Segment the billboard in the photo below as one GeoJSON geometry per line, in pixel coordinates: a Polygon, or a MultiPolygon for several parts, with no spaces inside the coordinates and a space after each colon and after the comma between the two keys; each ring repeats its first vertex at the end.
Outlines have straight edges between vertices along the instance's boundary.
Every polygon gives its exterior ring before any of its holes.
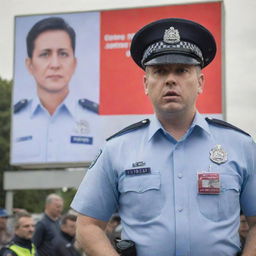
{"type": "Polygon", "coordinates": [[[153,112],[151,105],[143,90],[143,80],[144,72],[131,59],[129,49],[132,38],[135,32],[148,23],[158,19],[171,17],[191,19],[202,24],[212,32],[217,42],[217,54],[213,62],[203,70],[206,77],[206,82],[204,92],[199,98],[197,107],[200,113],[222,117],[222,83],[221,79],[222,55],[222,31],[221,2],[216,2],[209,3],[166,6],[118,10],[42,15],[20,16],[15,17],[15,41],[13,103],[11,151],[11,164],[26,167],[54,167],[84,166],[90,163],[104,143],[105,139],[113,133],[132,123],[151,116],[153,112]],[[73,34],[67,33],[53,27],[44,32],[40,32],[41,27],[54,20],[60,21],[59,17],[70,28],[75,32],[75,41],[71,39],[73,34]]]}

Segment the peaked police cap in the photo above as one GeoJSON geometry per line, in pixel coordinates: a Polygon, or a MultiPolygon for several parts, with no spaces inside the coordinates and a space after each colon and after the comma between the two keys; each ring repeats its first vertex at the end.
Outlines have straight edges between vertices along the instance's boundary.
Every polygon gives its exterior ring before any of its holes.
{"type": "Polygon", "coordinates": [[[177,63],[195,65],[200,65],[202,68],[206,66],[214,59],[216,52],[216,42],[211,32],[201,25],[190,20],[175,18],[164,19],[158,20],[147,25],[140,29],[134,36],[131,45],[131,56],[137,65],[144,69],[149,65],[172,64],[177,63]]]}

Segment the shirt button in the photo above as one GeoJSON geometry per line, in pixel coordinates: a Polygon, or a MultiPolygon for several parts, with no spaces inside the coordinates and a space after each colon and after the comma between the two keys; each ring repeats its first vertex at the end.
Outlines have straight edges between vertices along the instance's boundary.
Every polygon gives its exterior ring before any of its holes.
{"type": "Polygon", "coordinates": [[[178,173],[178,177],[180,180],[183,176],[182,173],[178,173]]]}
{"type": "Polygon", "coordinates": [[[183,211],[183,208],[178,208],[178,211],[181,212],[183,211]]]}

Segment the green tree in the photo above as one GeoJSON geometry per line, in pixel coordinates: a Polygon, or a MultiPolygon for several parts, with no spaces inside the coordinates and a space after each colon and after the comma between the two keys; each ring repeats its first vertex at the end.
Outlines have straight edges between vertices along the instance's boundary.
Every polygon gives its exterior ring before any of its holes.
{"type": "Polygon", "coordinates": [[[10,128],[11,106],[11,99],[12,85],[12,81],[8,81],[0,78],[0,205],[3,206],[4,204],[4,200],[5,196],[3,188],[3,172],[7,170],[13,170],[14,168],[10,166],[9,162],[10,146],[10,128]]]}
{"type": "Polygon", "coordinates": [[[76,192],[76,189],[72,188],[71,188],[64,191],[60,189],[54,190],[53,189],[49,190],[27,190],[15,191],[14,196],[14,208],[21,208],[25,209],[30,212],[35,213],[39,213],[43,212],[45,203],[45,200],[48,194],[53,193],[55,193],[61,196],[64,200],[64,207],[63,212],[66,213],[70,208],[70,204],[76,192]]]}

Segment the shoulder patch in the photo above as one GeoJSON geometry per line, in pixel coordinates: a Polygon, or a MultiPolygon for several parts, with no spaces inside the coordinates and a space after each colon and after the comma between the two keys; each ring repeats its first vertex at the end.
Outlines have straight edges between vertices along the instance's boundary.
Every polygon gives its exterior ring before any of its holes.
{"type": "Polygon", "coordinates": [[[23,99],[19,101],[14,105],[13,111],[14,113],[15,114],[19,112],[27,106],[28,102],[28,101],[27,99],[23,99]]]}
{"type": "Polygon", "coordinates": [[[98,114],[99,112],[99,104],[96,103],[87,99],[83,98],[84,99],[79,99],[78,101],[79,105],[83,108],[91,111],[98,114]]]}
{"type": "Polygon", "coordinates": [[[229,123],[219,119],[210,118],[206,117],[205,120],[209,123],[222,126],[233,129],[234,130],[238,131],[248,136],[250,136],[250,134],[249,134],[237,127],[229,123]]]}
{"type": "Polygon", "coordinates": [[[125,128],[114,134],[108,138],[107,137],[106,141],[110,140],[115,137],[117,137],[126,133],[134,130],[139,129],[141,128],[149,125],[150,121],[149,119],[145,119],[141,121],[133,124],[125,128]]]}

